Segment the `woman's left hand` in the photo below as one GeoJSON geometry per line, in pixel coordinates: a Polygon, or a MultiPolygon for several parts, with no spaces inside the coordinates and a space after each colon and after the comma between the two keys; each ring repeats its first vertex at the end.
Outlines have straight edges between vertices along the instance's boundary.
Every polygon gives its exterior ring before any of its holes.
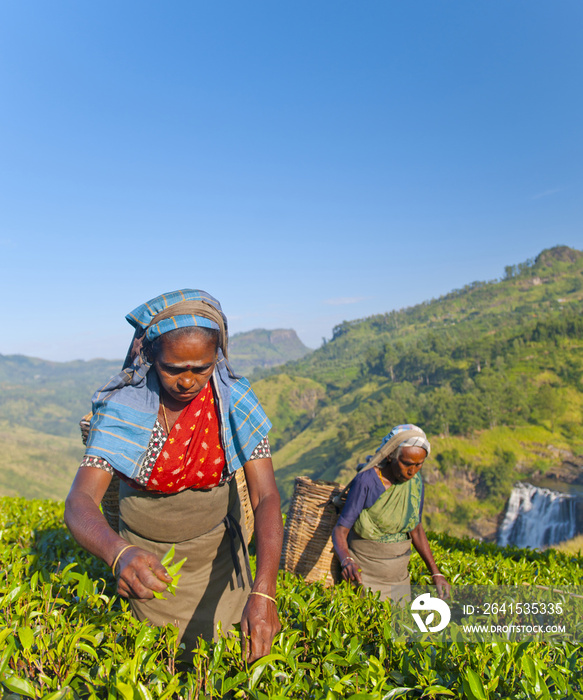
{"type": "Polygon", "coordinates": [[[425,563],[432,577],[433,582],[436,586],[439,597],[443,599],[450,597],[450,591],[451,587],[444,575],[440,573],[435,563],[426,534],[420,522],[410,533],[413,545],[425,563]]]}
{"type": "Polygon", "coordinates": [[[249,664],[270,653],[272,643],[275,636],[281,628],[276,605],[272,600],[263,596],[251,594],[244,609],[241,622],[243,656],[249,664]]]}
{"type": "Polygon", "coordinates": [[[437,589],[437,593],[441,599],[449,599],[450,597],[451,586],[444,576],[442,574],[438,574],[433,577],[434,583],[437,589]]]}

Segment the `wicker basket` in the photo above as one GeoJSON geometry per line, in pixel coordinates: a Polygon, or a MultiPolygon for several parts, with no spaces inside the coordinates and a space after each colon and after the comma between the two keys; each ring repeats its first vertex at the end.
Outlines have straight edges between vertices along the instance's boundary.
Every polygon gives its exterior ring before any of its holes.
{"type": "Polygon", "coordinates": [[[340,579],[340,567],[332,545],[331,534],[338,517],[336,509],[330,502],[332,498],[343,491],[344,487],[337,483],[322,481],[314,481],[303,475],[295,478],[295,486],[286,522],[280,568],[303,577],[308,582],[322,582],[329,587],[340,579]]]}
{"type": "MultiPolygon", "coordinates": [[[[119,532],[119,477],[114,474],[101,502],[101,509],[109,525],[115,532],[119,532]]],[[[235,474],[238,493],[241,504],[241,514],[244,519],[247,539],[247,545],[252,538],[254,531],[254,517],[247,485],[243,469],[238,469],[235,474]]],[[[88,414],[82,418],[80,422],[83,444],[86,444],[89,431],[90,422],[92,415],[88,414]]]]}
{"type": "Polygon", "coordinates": [[[240,468],[235,473],[237,488],[241,506],[241,514],[245,524],[247,543],[248,545],[254,533],[254,516],[246,480],[244,469],[240,468]]]}

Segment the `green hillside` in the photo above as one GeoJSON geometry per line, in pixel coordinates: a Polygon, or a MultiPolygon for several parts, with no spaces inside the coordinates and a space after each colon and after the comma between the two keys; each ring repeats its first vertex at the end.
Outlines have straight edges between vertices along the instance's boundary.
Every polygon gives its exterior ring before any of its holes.
{"type": "Polygon", "coordinates": [[[305,411],[298,400],[278,426],[279,433],[290,438],[273,453],[283,498],[289,498],[297,473],[346,482],[354,473],[355,464],[375,449],[383,435],[396,423],[412,422],[422,426],[432,438],[435,450],[426,468],[428,525],[456,532],[491,537],[514,480],[544,473],[567,456],[583,453],[583,320],[581,316],[583,293],[583,253],[561,246],[541,252],[537,259],[506,268],[504,279],[486,283],[474,282],[441,298],[410,308],[336,326],[332,340],[308,357],[265,374],[253,387],[265,403],[282,404],[291,384],[296,383],[299,398],[306,378],[311,380],[310,390],[319,396],[317,404],[305,411]]]}
{"type": "Polygon", "coordinates": [[[121,362],[105,360],[79,361],[59,363],[18,355],[6,356],[0,354],[0,420],[51,435],[77,437],[79,420],[91,407],[91,397],[96,388],[104,383],[120,370],[121,362]]]}
{"type": "Polygon", "coordinates": [[[84,450],[79,437],[67,437],[51,435],[19,426],[0,421],[0,443],[2,450],[0,477],[0,494],[8,496],[22,496],[28,498],[39,498],[64,499],[68,492],[84,450]]]}
{"type": "Polygon", "coordinates": [[[66,496],[84,450],[80,439],[79,419],[91,409],[91,397],[96,388],[119,370],[120,361],[94,360],[59,363],[21,356],[0,356],[0,495],[61,499],[66,496]]]}

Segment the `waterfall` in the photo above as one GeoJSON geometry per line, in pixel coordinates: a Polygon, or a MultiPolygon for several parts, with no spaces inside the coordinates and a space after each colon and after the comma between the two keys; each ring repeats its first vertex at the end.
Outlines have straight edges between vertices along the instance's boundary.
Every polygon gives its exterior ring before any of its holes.
{"type": "Polygon", "coordinates": [[[498,533],[498,542],[499,546],[514,545],[521,547],[538,548],[573,538],[577,534],[576,519],[577,497],[571,494],[561,493],[544,488],[536,487],[528,483],[519,483],[514,486],[509,499],[505,516],[498,533]]]}

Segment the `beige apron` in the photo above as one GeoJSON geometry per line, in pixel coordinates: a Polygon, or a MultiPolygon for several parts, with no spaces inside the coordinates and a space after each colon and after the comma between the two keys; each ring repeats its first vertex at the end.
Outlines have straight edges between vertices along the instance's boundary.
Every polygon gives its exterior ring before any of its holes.
{"type": "Polygon", "coordinates": [[[229,483],[207,491],[186,490],[175,494],[158,494],[136,490],[124,482],[120,482],[120,535],[129,542],[153,553],[160,558],[175,544],[175,562],[188,557],[182,569],[175,597],[166,592],[166,600],[156,598],[143,602],[130,599],[133,614],[140,620],[147,620],[155,626],[171,623],[179,627],[179,639],[184,642],[187,654],[195,646],[199,635],[208,640],[217,638],[217,625],[220,621],[223,632],[227,631],[240,622],[243,609],[251,589],[241,540],[233,523],[237,523],[244,529],[235,479],[229,483]]]}
{"type": "Polygon", "coordinates": [[[380,599],[398,601],[405,597],[410,595],[410,579],[408,570],[411,548],[411,540],[407,539],[401,542],[387,543],[364,539],[351,530],[348,539],[349,548],[361,571],[363,587],[382,594],[380,599]]]}

